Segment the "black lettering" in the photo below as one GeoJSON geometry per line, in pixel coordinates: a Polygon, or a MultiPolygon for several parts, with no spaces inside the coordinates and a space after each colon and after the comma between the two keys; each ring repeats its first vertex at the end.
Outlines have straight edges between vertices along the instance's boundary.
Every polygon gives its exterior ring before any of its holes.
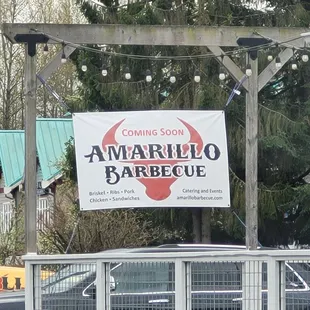
{"type": "Polygon", "coordinates": [[[149,154],[150,154],[149,158],[151,159],[155,159],[155,154],[157,154],[159,159],[164,159],[165,157],[162,151],[163,147],[162,145],[158,144],[149,144],[149,154]]]}
{"type": "Polygon", "coordinates": [[[172,166],[166,165],[162,165],[161,168],[162,177],[171,177],[171,171],[170,167],[172,166]]]}
{"type": "Polygon", "coordinates": [[[134,167],[135,171],[135,174],[136,178],[144,177],[148,177],[146,171],[146,166],[136,166],[134,167]]]}
{"type": "Polygon", "coordinates": [[[85,158],[89,158],[89,163],[93,163],[94,157],[95,156],[97,156],[99,162],[104,161],[105,161],[104,156],[103,158],[103,154],[99,146],[100,145],[94,145],[93,147],[92,145],[92,150],[90,154],[86,155],[84,155],[85,158]]]}
{"type": "Polygon", "coordinates": [[[106,179],[108,184],[113,185],[118,183],[120,179],[120,175],[116,172],[116,167],[114,166],[106,166],[105,169],[106,179]]]}
{"type": "Polygon", "coordinates": [[[184,174],[188,177],[193,177],[194,175],[194,171],[195,173],[194,168],[194,166],[192,165],[190,166],[184,166],[184,174]]]}
{"type": "Polygon", "coordinates": [[[167,144],[165,149],[166,151],[166,158],[171,159],[173,158],[173,145],[171,144],[167,144]]]}
{"type": "Polygon", "coordinates": [[[182,145],[180,144],[176,144],[176,157],[179,159],[186,159],[188,158],[188,154],[183,156],[182,145]]]}
{"type": "Polygon", "coordinates": [[[172,174],[177,177],[181,177],[183,175],[183,171],[182,166],[178,165],[174,165],[176,166],[173,166],[172,170],[172,174]]]}
{"type": "Polygon", "coordinates": [[[150,173],[150,177],[160,177],[160,167],[158,166],[150,165],[149,168],[150,173]]]}
{"type": "Polygon", "coordinates": [[[197,172],[197,177],[206,177],[206,167],[201,165],[197,165],[199,166],[196,166],[197,172]]]}
{"type": "Polygon", "coordinates": [[[143,149],[141,145],[136,145],[136,143],[133,147],[132,153],[131,155],[131,159],[146,159],[146,157],[143,149]],[[138,158],[136,156],[137,154],[138,158]]]}
{"type": "Polygon", "coordinates": [[[132,168],[128,166],[124,166],[121,176],[121,178],[132,178],[134,177],[133,173],[131,169],[132,168]]]}
{"type": "Polygon", "coordinates": [[[202,155],[198,156],[197,149],[197,144],[190,144],[190,147],[191,159],[202,159],[202,155]]]}
{"type": "Polygon", "coordinates": [[[127,160],[127,156],[126,147],[125,145],[113,146],[115,145],[109,145],[108,148],[108,153],[109,159],[110,161],[115,160],[127,160]]]}
{"type": "Polygon", "coordinates": [[[211,144],[207,144],[204,149],[205,156],[210,160],[216,160],[220,157],[221,153],[217,145],[210,143],[211,144]]]}

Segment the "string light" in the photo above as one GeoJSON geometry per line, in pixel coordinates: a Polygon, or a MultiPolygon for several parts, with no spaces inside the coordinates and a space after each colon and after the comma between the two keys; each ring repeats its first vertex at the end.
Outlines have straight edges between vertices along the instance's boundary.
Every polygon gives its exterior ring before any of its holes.
{"type": "Polygon", "coordinates": [[[83,61],[81,68],[82,71],[85,72],[87,71],[87,66],[85,61],[83,61]]]}
{"type": "Polygon", "coordinates": [[[307,54],[303,54],[302,57],[302,61],[304,62],[308,62],[309,60],[309,56],[307,54]]]}
{"type": "Polygon", "coordinates": [[[295,56],[295,48],[293,48],[292,51],[293,55],[292,58],[292,62],[291,66],[292,70],[297,70],[298,67],[297,64],[295,56]]]}
{"type": "Polygon", "coordinates": [[[125,79],[128,80],[132,79],[131,78],[131,74],[129,68],[130,67],[126,67],[124,71],[125,75],[125,79]]]}
{"type": "Polygon", "coordinates": [[[308,62],[309,61],[309,57],[306,53],[306,51],[305,53],[307,46],[305,41],[304,44],[304,52],[302,56],[302,61],[304,62],[308,62]]]}
{"type": "Polygon", "coordinates": [[[251,64],[247,64],[246,69],[246,74],[249,78],[252,74],[252,71],[251,64]]]}
{"type": "Polygon", "coordinates": [[[226,79],[226,75],[223,69],[221,69],[219,74],[219,78],[222,82],[223,81],[226,79]]]}
{"type": "Polygon", "coordinates": [[[276,61],[275,65],[277,69],[280,69],[282,66],[281,60],[279,56],[276,57],[276,61]]]}
{"type": "Polygon", "coordinates": [[[148,82],[148,83],[152,81],[152,77],[151,72],[150,70],[146,70],[146,74],[145,72],[146,78],[146,82],[148,82]]]}
{"type": "Polygon", "coordinates": [[[47,55],[48,53],[48,46],[49,45],[45,44],[43,50],[44,55],[47,55]]]}
{"type": "Polygon", "coordinates": [[[197,83],[199,83],[201,79],[200,75],[200,71],[198,70],[196,70],[194,74],[194,81],[197,83]]]}
{"type": "Polygon", "coordinates": [[[175,73],[173,70],[170,74],[170,79],[169,79],[172,84],[176,82],[176,78],[175,73]]]}
{"type": "Polygon", "coordinates": [[[107,67],[104,63],[101,68],[101,72],[102,76],[105,76],[103,77],[107,76],[108,73],[107,68],[107,67]]]}
{"type": "Polygon", "coordinates": [[[64,50],[65,45],[63,41],[62,45],[62,49],[61,62],[63,64],[67,62],[66,56],[64,50]]]}

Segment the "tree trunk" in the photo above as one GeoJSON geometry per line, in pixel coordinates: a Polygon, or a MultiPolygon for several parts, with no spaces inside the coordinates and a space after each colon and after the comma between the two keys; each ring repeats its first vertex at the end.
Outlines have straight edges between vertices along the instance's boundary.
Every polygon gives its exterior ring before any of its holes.
{"type": "Polygon", "coordinates": [[[201,208],[192,208],[192,213],[193,231],[193,239],[194,243],[201,243],[201,218],[202,212],[201,208]]]}
{"type": "Polygon", "coordinates": [[[206,244],[210,244],[211,242],[211,208],[203,208],[201,214],[201,227],[202,243],[206,244]]]}

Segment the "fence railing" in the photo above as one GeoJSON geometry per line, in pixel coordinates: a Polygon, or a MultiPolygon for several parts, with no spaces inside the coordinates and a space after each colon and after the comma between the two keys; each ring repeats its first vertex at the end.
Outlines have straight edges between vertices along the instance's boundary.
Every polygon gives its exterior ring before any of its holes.
{"type": "Polygon", "coordinates": [[[110,310],[133,309],[164,310],[204,310],[208,309],[279,310],[289,309],[293,310],[310,309],[310,250],[293,251],[289,250],[251,251],[240,250],[236,251],[198,252],[170,252],[132,253],[128,251],[116,251],[95,254],[67,255],[28,255],[24,257],[28,274],[26,282],[26,310],[57,309],[110,310]]]}
{"type": "MultiPolygon", "coordinates": [[[[47,198],[38,198],[37,205],[37,229],[39,230],[43,230],[45,226],[51,223],[52,219],[52,212],[53,206],[47,198]]],[[[14,219],[15,221],[14,214],[14,205],[15,207],[14,201],[12,202],[6,202],[0,205],[0,233],[5,233],[9,232],[13,224],[14,219]]]]}

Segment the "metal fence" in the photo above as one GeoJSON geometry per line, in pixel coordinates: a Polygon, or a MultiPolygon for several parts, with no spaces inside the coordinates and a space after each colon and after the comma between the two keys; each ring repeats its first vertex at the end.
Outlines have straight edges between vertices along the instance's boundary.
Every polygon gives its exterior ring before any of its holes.
{"type": "Polygon", "coordinates": [[[6,202],[1,205],[0,206],[0,233],[5,233],[9,231],[11,227],[13,218],[14,202],[6,202]]]}
{"type": "MultiPolygon", "coordinates": [[[[48,198],[39,198],[37,202],[37,229],[39,230],[43,230],[46,225],[50,224],[52,220],[52,214],[53,206],[48,198]]],[[[0,205],[0,233],[5,233],[9,232],[13,224],[14,219],[14,209],[15,205],[14,201],[12,202],[6,202],[0,205]]]]}
{"type": "Polygon", "coordinates": [[[281,310],[286,309],[293,310],[310,309],[310,250],[293,251],[289,250],[253,251],[238,250],[238,251],[187,252],[183,253],[178,252],[132,253],[125,251],[117,251],[95,254],[42,256],[30,255],[25,256],[27,274],[26,291],[26,310],[71,310],[75,309],[84,310],[119,310],[123,309],[134,310],[142,309],[155,310],[163,309],[172,310],[205,310],[210,309],[233,310],[237,309],[250,310],[281,310]]]}

